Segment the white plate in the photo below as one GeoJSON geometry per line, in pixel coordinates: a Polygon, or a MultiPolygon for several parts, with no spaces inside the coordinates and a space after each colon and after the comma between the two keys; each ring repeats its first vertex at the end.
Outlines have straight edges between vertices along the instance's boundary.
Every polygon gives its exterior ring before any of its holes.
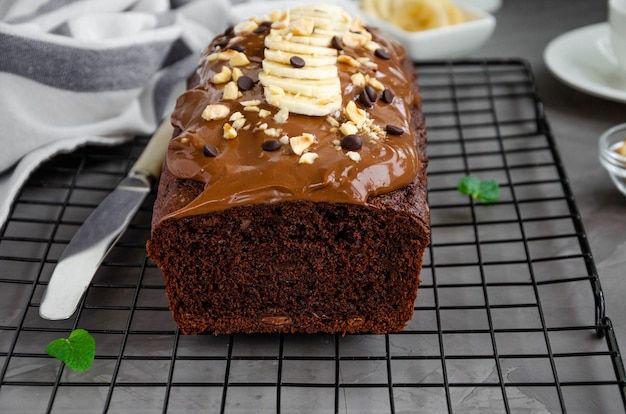
{"type": "Polygon", "coordinates": [[[549,43],[544,53],[544,59],[549,70],[561,81],[575,89],[591,95],[619,102],[626,103],[626,77],[619,72],[617,60],[611,50],[609,35],[609,23],[600,23],[571,31],[556,38],[549,43]]]}

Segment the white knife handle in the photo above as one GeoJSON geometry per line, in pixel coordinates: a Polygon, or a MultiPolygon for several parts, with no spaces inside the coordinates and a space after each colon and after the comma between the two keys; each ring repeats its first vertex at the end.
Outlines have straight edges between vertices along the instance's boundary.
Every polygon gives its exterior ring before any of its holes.
{"type": "Polygon", "coordinates": [[[156,179],[160,176],[162,167],[163,160],[167,151],[169,141],[171,140],[174,129],[169,118],[166,118],[161,124],[153,135],[142,153],[131,169],[130,175],[146,176],[151,178],[156,179]]]}

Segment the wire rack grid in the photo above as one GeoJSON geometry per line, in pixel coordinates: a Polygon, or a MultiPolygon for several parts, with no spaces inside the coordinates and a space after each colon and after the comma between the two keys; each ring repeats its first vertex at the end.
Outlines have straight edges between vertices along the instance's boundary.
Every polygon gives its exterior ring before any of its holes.
{"type": "Polygon", "coordinates": [[[429,135],[429,197],[433,241],[426,252],[414,317],[403,332],[385,335],[180,335],[168,312],[160,271],[145,257],[144,245],[149,236],[153,193],[146,201],[124,235],[99,269],[76,314],[67,321],[44,321],[37,316],[40,299],[59,256],[83,220],[117,184],[140,153],[148,138],[113,148],[89,147],[56,157],[39,168],[24,187],[0,236],[0,412],[5,413],[398,413],[617,413],[626,410],[626,376],[610,319],[605,315],[602,291],[584,230],[527,62],[512,60],[423,63],[417,68],[429,135]],[[98,341],[95,365],[83,373],[73,372],[44,353],[46,343],[79,327],[89,330],[98,341]],[[499,181],[502,201],[487,207],[456,191],[457,181],[466,174],[499,181]]]}

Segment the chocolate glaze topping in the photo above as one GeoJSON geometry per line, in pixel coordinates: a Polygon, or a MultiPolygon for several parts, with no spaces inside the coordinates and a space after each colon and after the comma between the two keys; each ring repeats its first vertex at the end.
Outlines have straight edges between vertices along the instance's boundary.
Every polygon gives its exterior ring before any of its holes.
{"type": "Polygon", "coordinates": [[[291,113],[285,123],[279,123],[273,118],[279,109],[266,103],[263,87],[258,80],[264,54],[264,39],[269,31],[257,30],[246,35],[236,35],[231,31],[216,39],[207,49],[191,81],[190,89],[179,97],[171,119],[179,134],[170,143],[166,161],[167,167],[176,178],[204,182],[205,190],[185,207],[168,215],[162,219],[196,215],[252,203],[269,203],[291,200],[307,200],[319,202],[350,203],[365,205],[370,196],[386,193],[408,185],[419,171],[420,164],[409,122],[410,108],[419,105],[418,97],[412,92],[412,78],[401,68],[405,55],[402,48],[375,30],[370,30],[374,39],[387,54],[382,58],[364,47],[353,47],[343,44],[343,50],[338,52],[362,61],[358,67],[345,63],[337,63],[343,94],[342,108],[330,115],[337,123],[330,121],[325,117],[308,116],[291,113]],[[388,124],[400,128],[405,132],[398,136],[384,135],[373,139],[367,133],[358,133],[363,145],[356,151],[361,157],[355,161],[339,143],[344,135],[337,126],[346,121],[345,107],[351,101],[357,101],[364,87],[352,85],[351,76],[357,73],[376,79],[396,97],[389,104],[378,99],[369,109],[359,105],[383,132],[388,124]],[[227,49],[234,44],[243,49],[251,64],[238,68],[255,83],[250,89],[241,91],[239,99],[226,101],[222,100],[224,84],[213,84],[213,78],[228,61],[206,59],[210,54],[227,49]],[[264,150],[264,141],[298,136],[304,133],[315,134],[316,142],[307,150],[320,156],[310,164],[299,164],[300,155],[294,154],[284,140],[281,148],[275,151],[264,150]],[[246,120],[233,139],[224,139],[224,123],[234,124],[229,118],[207,121],[200,115],[209,104],[226,104],[231,114],[240,112],[246,120]],[[245,110],[242,102],[260,100],[259,112],[245,110]],[[206,144],[215,148],[210,157],[205,154],[206,144]]]}

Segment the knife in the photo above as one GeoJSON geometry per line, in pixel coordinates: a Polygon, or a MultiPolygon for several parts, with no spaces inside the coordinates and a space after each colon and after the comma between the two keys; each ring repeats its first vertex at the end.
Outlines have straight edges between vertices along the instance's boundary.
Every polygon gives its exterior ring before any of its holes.
{"type": "Polygon", "coordinates": [[[52,320],[68,319],[75,311],[99,266],[123,233],[145,198],[160,175],[163,161],[173,130],[169,119],[165,119],[151,138],[140,156],[127,175],[112,192],[104,199],[79,228],[62,254],[54,270],[40,305],[39,313],[42,318],[52,320]]]}

